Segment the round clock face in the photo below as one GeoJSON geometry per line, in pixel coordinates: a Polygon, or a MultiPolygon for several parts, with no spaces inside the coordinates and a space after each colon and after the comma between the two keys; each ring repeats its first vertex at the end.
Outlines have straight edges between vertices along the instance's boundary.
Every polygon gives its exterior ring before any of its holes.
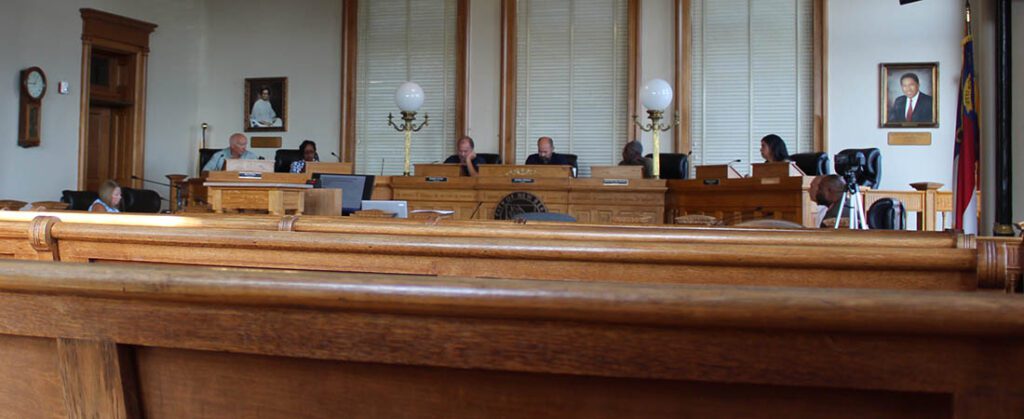
{"type": "Polygon", "coordinates": [[[38,99],[43,95],[45,88],[45,82],[41,73],[37,71],[32,71],[26,79],[26,86],[28,94],[34,99],[38,99]]]}

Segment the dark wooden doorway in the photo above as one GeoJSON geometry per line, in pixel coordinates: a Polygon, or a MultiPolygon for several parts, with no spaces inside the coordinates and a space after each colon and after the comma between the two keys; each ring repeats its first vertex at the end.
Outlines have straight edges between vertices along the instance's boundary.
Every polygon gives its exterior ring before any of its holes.
{"type": "Polygon", "coordinates": [[[107,179],[113,179],[123,186],[141,188],[144,171],[146,77],[149,35],[156,25],[90,9],[81,9],[83,23],[82,92],[79,158],[79,189],[94,191],[107,179]]]}
{"type": "Polygon", "coordinates": [[[85,150],[85,190],[96,191],[105,180],[113,179],[122,185],[133,185],[134,146],[132,108],[134,104],[133,93],[135,76],[132,55],[94,49],[89,64],[90,79],[88,132],[85,150]]]}

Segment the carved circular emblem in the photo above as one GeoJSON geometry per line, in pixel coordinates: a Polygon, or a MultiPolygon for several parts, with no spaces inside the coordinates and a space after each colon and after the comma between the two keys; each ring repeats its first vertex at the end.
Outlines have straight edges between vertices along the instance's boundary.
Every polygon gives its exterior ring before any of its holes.
{"type": "Polygon", "coordinates": [[[502,199],[498,204],[495,211],[494,218],[498,220],[510,220],[519,214],[537,212],[547,212],[546,208],[543,202],[536,196],[527,192],[513,192],[502,199]]]}

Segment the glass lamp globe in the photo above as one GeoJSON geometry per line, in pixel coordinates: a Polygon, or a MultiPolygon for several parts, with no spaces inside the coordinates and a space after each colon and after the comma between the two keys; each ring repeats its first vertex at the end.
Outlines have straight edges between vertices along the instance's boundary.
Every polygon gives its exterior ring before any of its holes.
{"type": "Polygon", "coordinates": [[[400,110],[404,112],[417,112],[423,104],[424,100],[424,94],[422,89],[416,82],[406,82],[400,86],[396,92],[395,101],[400,110]]]}
{"type": "Polygon", "coordinates": [[[641,94],[641,102],[646,109],[654,111],[663,111],[671,104],[673,97],[673,91],[671,85],[663,79],[654,79],[649,81],[643,86],[641,94]]]}

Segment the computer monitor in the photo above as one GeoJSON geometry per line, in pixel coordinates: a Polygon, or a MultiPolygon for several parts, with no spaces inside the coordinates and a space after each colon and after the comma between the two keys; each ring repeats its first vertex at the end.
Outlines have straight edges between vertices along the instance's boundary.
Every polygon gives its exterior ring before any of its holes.
{"type": "Polygon", "coordinates": [[[342,189],[342,215],[349,215],[353,212],[361,210],[362,200],[369,200],[373,194],[375,176],[371,175],[353,175],[325,174],[315,173],[313,176],[316,188],[337,189],[342,189]]]}

